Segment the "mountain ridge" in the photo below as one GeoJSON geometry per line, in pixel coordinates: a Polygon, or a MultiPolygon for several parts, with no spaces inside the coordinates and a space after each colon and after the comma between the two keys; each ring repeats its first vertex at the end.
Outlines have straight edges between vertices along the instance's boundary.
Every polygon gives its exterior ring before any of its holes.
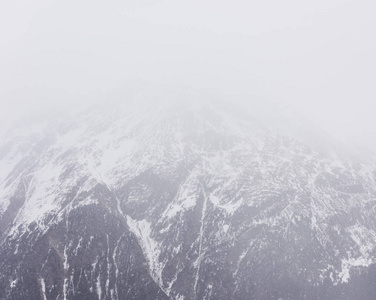
{"type": "Polygon", "coordinates": [[[1,228],[0,265],[5,271],[0,277],[0,297],[19,299],[30,293],[30,299],[246,299],[337,299],[352,299],[354,289],[361,299],[369,299],[376,293],[371,284],[365,288],[356,281],[375,278],[376,223],[373,217],[376,191],[374,163],[364,164],[326,154],[300,138],[270,129],[244,111],[231,105],[202,100],[196,93],[171,91],[166,97],[151,90],[144,93],[135,92],[130,101],[82,112],[74,117],[31,137],[14,138],[1,148],[2,158],[0,220],[1,228]],[[138,104],[140,98],[145,99],[143,105],[138,104]],[[191,97],[197,101],[187,102],[191,97]]]}

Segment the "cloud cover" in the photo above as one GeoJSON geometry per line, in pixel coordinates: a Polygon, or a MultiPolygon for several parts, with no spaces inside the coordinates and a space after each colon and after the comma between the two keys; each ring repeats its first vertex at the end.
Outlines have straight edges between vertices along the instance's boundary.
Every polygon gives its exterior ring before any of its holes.
{"type": "Polygon", "coordinates": [[[376,4],[369,0],[352,1],[320,0],[309,3],[294,0],[280,1],[196,1],[149,0],[143,1],[52,1],[40,0],[32,2],[21,0],[17,1],[3,1],[0,5],[0,92],[2,128],[10,121],[26,112],[56,110],[97,101],[109,97],[121,97],[122,90],[129,80],[139,79],[165,84],[180,84],[194,88],[214,91],[227,95],[237,95],[248,101],[267,99],[304,113],[338,137],[344,139],[350,137],[371,145],[376,138],[376,129],[373,114],[376,109],[374,82],[376,78],[375,40],[376,22],[373,15],[376,4]]]}

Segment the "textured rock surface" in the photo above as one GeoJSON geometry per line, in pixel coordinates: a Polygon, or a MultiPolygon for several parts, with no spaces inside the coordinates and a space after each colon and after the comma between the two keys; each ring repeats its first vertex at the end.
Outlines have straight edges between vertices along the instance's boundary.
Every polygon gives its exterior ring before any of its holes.
{"type": "Polygon", "coordinates": [[[131,101],[96,108],[77,114],[73,118],[43,123],[13,132],[0,147],[0,299],[356,299],[376,299],[376,220],[375,216],[376,192],[374,165],[355,162],[337,154],[333,145],[318,146],[317,140],[293,131],[291,126],[275,121],[273,125],[224,103],[214,103],[194,94],[135,92],[127,96],[131,101]],[[163,101],[143,101],[152,96],[163,101]],[[183,97],[191,101],[171,101],[183,97]]]}

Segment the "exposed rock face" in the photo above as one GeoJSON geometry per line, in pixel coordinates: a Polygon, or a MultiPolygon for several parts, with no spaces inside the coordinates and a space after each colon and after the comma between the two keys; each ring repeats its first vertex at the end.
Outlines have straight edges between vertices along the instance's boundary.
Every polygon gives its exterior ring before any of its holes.
{"type": "Polygon", "coordinates": [[[137,93],[128,96],[134,100],[123,104],[112,104],[75,115],[72,119],[50,123],[40,129],[30,128],[5,140],[0,150],[0,299],[262,299],[376,299],[376,220],[375,216],[376,192],[374,165],[357,163],[320,150],[288,130],[274,130],[246,113],[229,105],[205,101],[192,93],[184,96],[198,101],[176,102],[167,99],[184,97],[173,93],[161,96],[165,101],[143,102],[150,96],[137,93]]]}

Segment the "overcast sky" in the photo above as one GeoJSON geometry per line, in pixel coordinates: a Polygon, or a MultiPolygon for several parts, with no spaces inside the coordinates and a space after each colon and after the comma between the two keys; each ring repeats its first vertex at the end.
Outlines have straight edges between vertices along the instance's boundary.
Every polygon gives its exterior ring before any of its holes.
{"type": "Polygon", "coordinates": [[[71,106],[80,103],[97,100],[121,91],[125,83],[131,79],[143,79],[168,84],[176,83],[230,94],[249,95],[249,99],[270,99],[302,112],[341,139],[349,138],[376,141],[376,93],[375,89],[376,75],[376,3],[370,0],[327,0],[305,1],[300,0],[232,1],[216,0],[208,1],[152,0],[108,1],[90,0],[60,1],[44,0],[0,1],[0,77],[1,127],[25,111],[47,111],[55,107],[71,106]]]}

